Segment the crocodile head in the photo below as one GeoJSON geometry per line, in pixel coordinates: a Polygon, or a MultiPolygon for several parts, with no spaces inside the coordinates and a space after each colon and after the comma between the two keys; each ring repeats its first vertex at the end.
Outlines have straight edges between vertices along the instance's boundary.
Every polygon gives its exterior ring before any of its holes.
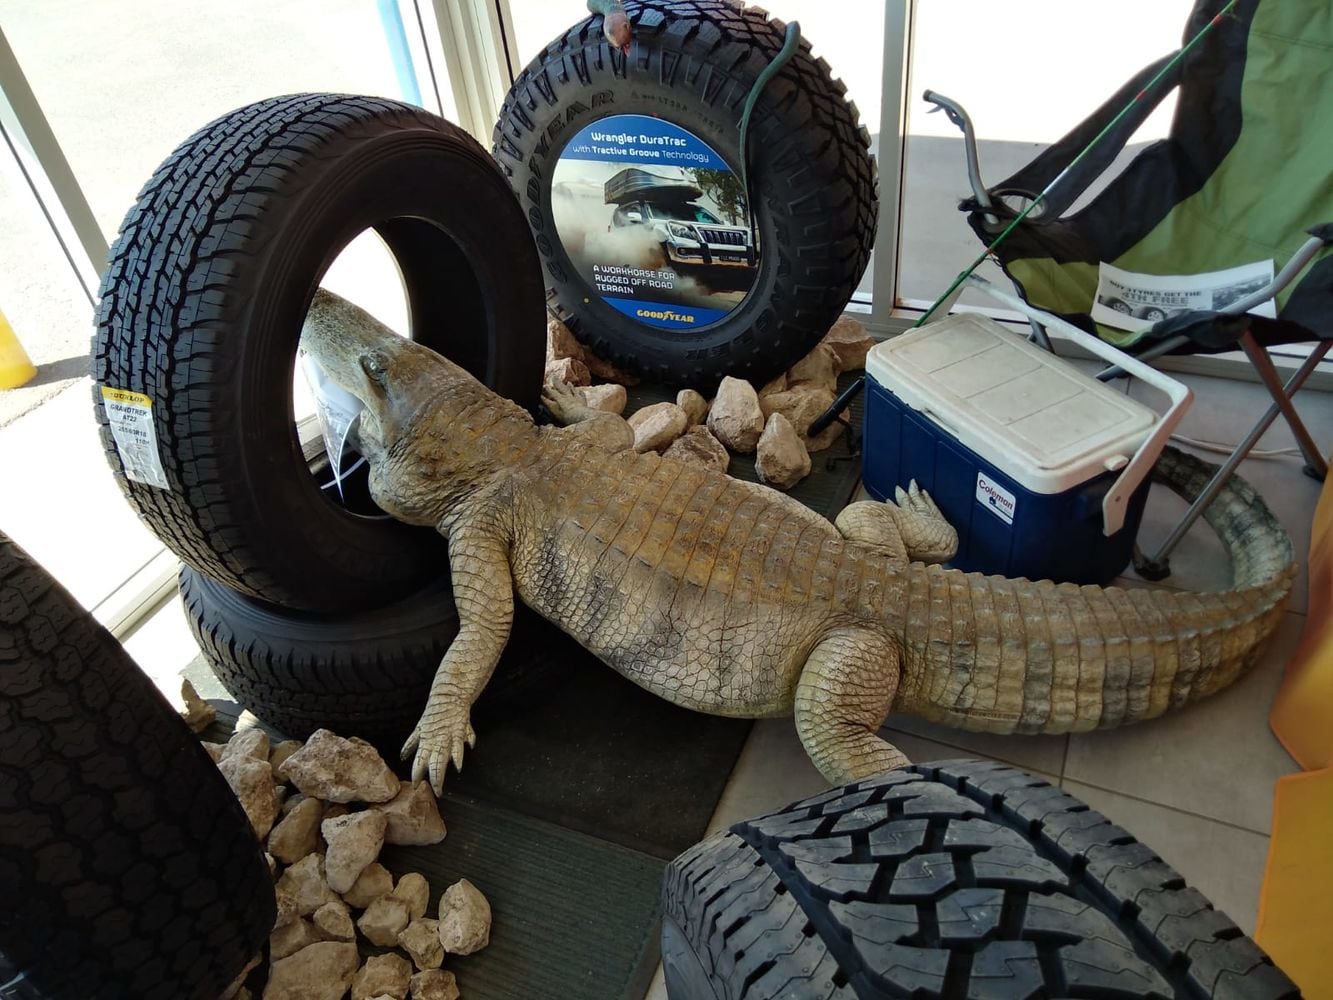
{"type": "Polygon", "coordinates": [[[408,523],[435,525],[455,501],[469,494],[497,465],[491,452],[497,421],[503,423],[512,437],[537,433],[530,416],[521,408],[494,395],[465,370],[429,348],[400,336],[358,307],[322,289],[316,292],[302,329],[300,350],[318,365],[326,379],[363,404],[352,439],[371,466],[369,488],[376,503],[389,514],[408,523]]]}
{"type": "Polygon", "coordinates": [[[358,307],[320,288],[316,292],[302,329],[300,350],[319,365],[328,379],[352,395],[363,405],[356,436],[361,450],[372,464],[381,461],[415,415],[427,406],[438,406],[452,383],[471,379],[467,374],[440,355],[393,332],[358,307]]]}

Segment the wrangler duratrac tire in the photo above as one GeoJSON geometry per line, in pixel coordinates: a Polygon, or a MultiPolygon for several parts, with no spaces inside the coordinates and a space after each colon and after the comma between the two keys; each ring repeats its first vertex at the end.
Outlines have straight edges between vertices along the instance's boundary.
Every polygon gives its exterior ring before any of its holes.
{"type": "MultiPolygon", "coordinates": [[[[663,382],[709,390],[728,373],[761,382],[791,366],[827,332],[853,294],[870,258],[877,211],[875,166],[868,152],[869,138],[841,84],[805,42],[764,90],[750,123],[749,158],[760,252],[749,291],[739,303],[728,300],[724,316],[687,329],[660,329],[612,307],[591,283],[589,264],[578,257],[584,240],[559,233],[553,189],[561,198],[581,188],[595,203],[595,177],[563,184],[560,174],[577,154],[576,140],[596,121],[620,127],[610,116],[644,116],[682,130],[708,147],[730,168],[729,184],[739,179],[739,122],[751,86],[783,46],[785,26],[759,9],[728,0],[629,0],[634,37],[628,57],[606,42],[599,17],[588,18],[551,43],[519,76],[506,98],[493,137],[493,151],[523,206],[542,258],[550,309],[598,355],[635,374],[663,382]]],[[[589,239],[613,232],[600,213],[588,226],[589,239]]],[[[714,280],[700,263],[704,285],[714,280]]]]}
{"type": "Polygon", "coordinates": [[[825,792],[706,840],[671,862],[664,879],[663,961],[671,1000],[842,1000],[899,997],[1017,1000],[1044,997],[1294,1000],[1300,991],[1230,920],[1133,835],[1044,780],[993,762],[950,761],[912,767],[825,792]]]}
{"type": "MultiPolygon", "coordinates": [[[[358,736],[395,755],[421,715],[433,676],[459,627],[448,576],[438,577],[410,595],[378,609],[338,614],[315,614],[281,609],[254,600],[186,567],[180,573],[180,588],[188,623],[215,675],[239,703],[285,735],[303,739],[319,727],[347,736],[358,736]]],[[[518,605],[509,644],[473,712],[479,716],[519,703],[558,682],[569,640],[527,609],[518,605]]]]}
{"type": "Polygon", "coordinates": [[[110,635],[14,543],[0,533],[0,997],[4,1000],[215,1000],[265,944],[276,914],[271,877],[250,823],[219,772],[187,727],[110,635]]]}
{"type": "Polygon", "coordinates": [[[315,94],[269,99],[231,112],[192,135],[161,165],[124,221],[102,285],[93,360],[95,404],[111,466],[134,509],[182,561],[244,592],[284,606],[329,611],[383,603],[410,591],[434,573],[442,558],[442,541],[429,531],[356,515],[321,493],[308,473],[292,418],[291,384],[300,326],[321,275],[349,241],[373,227],[399,263],[413,337],[453,359],[497,391],[531,407],[538,402],[544,361],[545,316],[539,267],[526,224],[492,158],[463,131],[417,108],[381,99],[315,94]],[[129,392],[112,402],[141,416],[151,400],[151,418],[140,422],[140,441],[152,427],[165,488],[131,479],[108,422],[103,389],[129,392]]]}

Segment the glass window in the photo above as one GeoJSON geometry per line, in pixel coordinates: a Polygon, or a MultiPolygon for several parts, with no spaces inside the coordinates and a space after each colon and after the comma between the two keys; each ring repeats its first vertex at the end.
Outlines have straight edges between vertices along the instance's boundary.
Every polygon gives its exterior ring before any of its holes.
{"type": "MultiPolygon", "coordinates": [[[[212,119],[251,101],[296,92],[325,91],[402,98],[402,90],[376,0],[242,0],[228,5],[189,0],[68,0],[58,3],[0,0],[0,24],[101,228],[111,240],[147,179],[180,142],[212,119]]],[[[0,399],[0,451],[24,473],[23,486],[0,495],[0,522],[89,607],[97,606],[161,548],[124,501],[101,452],[88,390],[76,388],[19,417],[17,413],[71,380],[86,377],[93,312],[25,187],[11,178],[0,190],[0,303],[40,370],[36,385],[0,399]],[[54,448],[61,462],[42,461],[54,448]]],[[[365,232],[346,248],[323,282],[401,332],[406,330],[405,300],[395,263],[377,236],[365,232]]],[[[312,408],[298,379],[295,402],[298,418],[312,408]]]]}

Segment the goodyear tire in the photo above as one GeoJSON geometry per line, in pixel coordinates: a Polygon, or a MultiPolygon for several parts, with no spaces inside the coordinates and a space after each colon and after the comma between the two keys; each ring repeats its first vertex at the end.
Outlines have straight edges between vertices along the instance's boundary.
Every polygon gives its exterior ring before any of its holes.
{"type": "Polygon", "coordinates": [[[494,134],[493,151],[524,208],[545,268],[548,306],[595,353],[637,376],[709,390],[727,373],[762,382],[792,365],[826,333],[850,298],[868,263],[876,221],[875,170],[866,133],[841,84],[805,42],[762,92],[749,134],[750,183],[756,194],[757,264],[743,266],[736,240],[745,213],[725,214],[740,192],[738,125],[747,95],[784,43],[784,24],[729,0],[630,0],[634,38],[628,58],[607,43],[598,17],[586,19],[550,44],[519,76],[506,99],[494,134]],[[653,157],[604,138],[636,136],[644,130],[682,165],[684,174],[657,168],[653,157]],[[638,282],[632,299],[615,282],[638,282]],[[637,189],[651,207],[643,212],[637,189]]]}
{"type": "Polygon", "coordinates": [[[491,387],[525,405],[536,406],[542,380],[544,317],[539,267],[527,227],[493,160],[463,131],[414,107],[380,99],[314,94],[264,100],[229,113],[188,138],[159,169],[124,222],[102,285],[94,350],[95,403],[110,464],[133,508],[188,565],[256,598],[300,609],[330,611],[386,602],[416,588],[440,566],[443,542],[432,532],[358,514],[337,504],[309,475],[292,420],[291,385],[300,326],[320,277],[346,244],[369,227],[377,231],[399,264],[414,338],[449,356],[491,387]],[[120,440],[107,419],[117,416],[120,440]]]}
{"type": "MultiPolygon", "coordinates": [[[[395,757],[424,708],[431,681],[459,627],[448,576],[436,578],[406,597],[376,609],[340,614],[318,614],[277,608],[247,597],[187,567],[180,572],[180,587],[189,625],[215,675],[239,703],[288,737],[304,739],[317,728],[329,728],[341,735],[362,737],[395,757]]],[[[571,661],[562,652],[570,641],[526,608],[518,606],[507,650],[473,710],[478,717],[512,706],[556,684],[571,661]]]]}
{"type": "Polygon", "coordinates": [[[663,964],[671,1000],[848,1000],[872,997],[983,997],[993,1000],[1064,997],[1298,1000],[1299,990],[1250,939],[1144,844],[1064,791],[1018,770],[990,762],[952,761],[912,767],[828,791],[704,841],[671,862],[663,882],[663,964]]]}
{"type": "Polygon", "coordinates": [[[0,901],[0,997],[4,1000],[215,1000],[263,948],[276,914],[271,876],[252,828],[233,793],[195,737],[113,638],[10,540],[0,533],[0,901]]]}

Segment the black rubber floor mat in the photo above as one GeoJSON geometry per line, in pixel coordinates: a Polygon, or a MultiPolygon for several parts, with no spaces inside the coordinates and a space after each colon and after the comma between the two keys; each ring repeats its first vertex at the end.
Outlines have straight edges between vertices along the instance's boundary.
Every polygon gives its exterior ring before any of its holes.
{"type": "MultiPolygon", "coordinates": [[[[829,449],[811,455],[812,469],[808,476],[786,493],[831,520],[850,500],[860,480],[861,472],[860,442],[864,416],[864,393],[860,393],[843,416],[852,430],[845,433],[829,449]]],[[[653,384],[642,384],[628,389],[627,415],[644,406],[665,401],[675,401],[677,390],[653,384]]],[[[727,472],[735,478],[757,483],[753,455],[733,455],[727,472]]],[[[845,373],[839,380],[839,390],[845,390],[858,377],[859,373],[845,373]]]]}
{"type": "Polygon", "coordinates": [[[436,915],[439,895],[459,878],[468,878],[487,898],[494,912],[490,945],[472,956],[446,958],[444,967],[456,973],[462,995],[470,1000],[555,1000],[641,1000],[659,961],[658,936],[659,885],[664,865],[661,860],[448,791],[441,805],[449,832],[442,844],[431,847],[388,847],[381,860],[398,877],[410,871],[420,872],[432,885],[429,915],[436,915]]]}
{"type": "Polygon", "coordinates": [[[446,788],[668,860],[700,840],[752,725],[750,720],[721,718],[679,708],[629,682],[561,635],[569,651],[554,683],[544,683],[541,699],[504,712],[476,716],[477,747],[466,754],[464,770],[447,778],[446,788]]]}

